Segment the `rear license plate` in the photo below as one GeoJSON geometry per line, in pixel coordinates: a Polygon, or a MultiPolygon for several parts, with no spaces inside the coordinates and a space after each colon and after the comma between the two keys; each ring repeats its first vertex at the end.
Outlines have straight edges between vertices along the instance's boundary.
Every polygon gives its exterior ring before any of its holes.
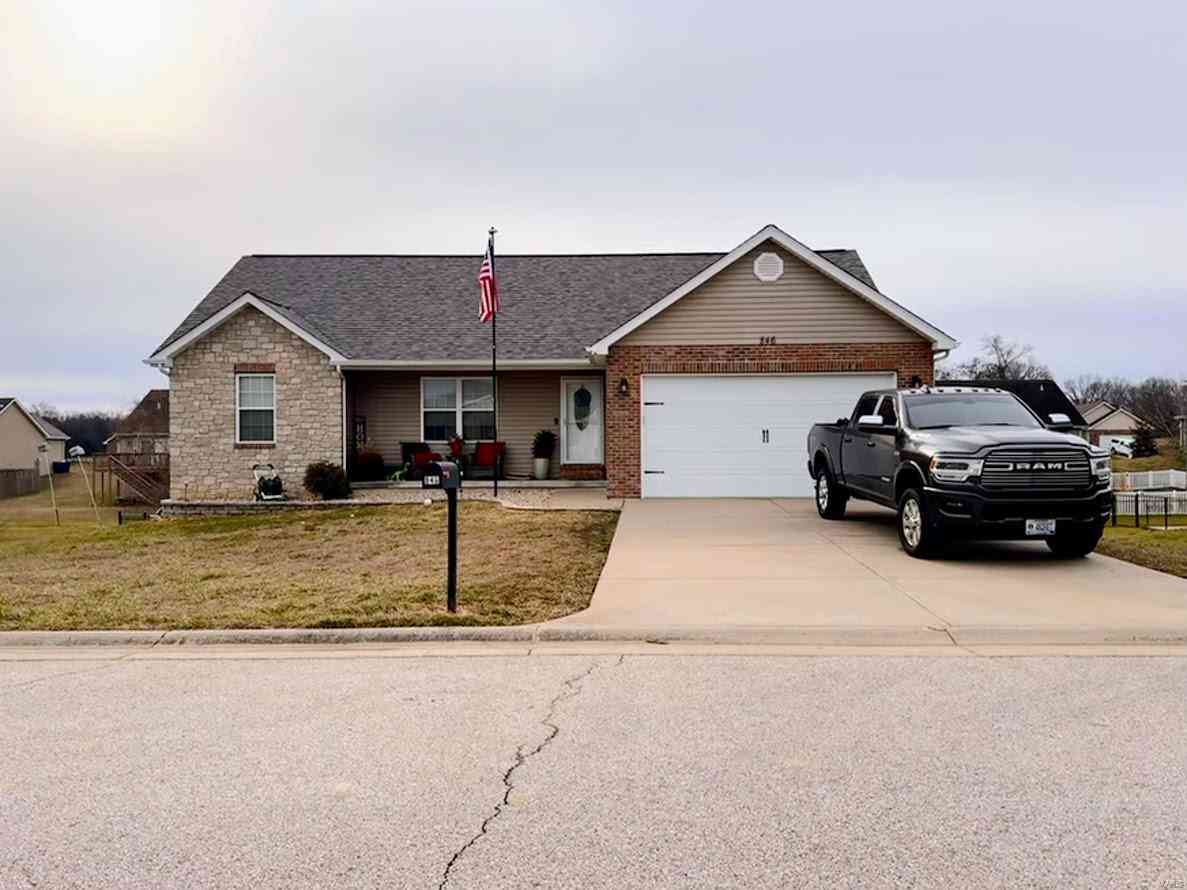
{"type": "Polygon", "coordinates": [[[1056,519],[1029,519],[1025,521],[1025,533],[1029,536],[1044,536],[1056,534],[1056,519]]]}

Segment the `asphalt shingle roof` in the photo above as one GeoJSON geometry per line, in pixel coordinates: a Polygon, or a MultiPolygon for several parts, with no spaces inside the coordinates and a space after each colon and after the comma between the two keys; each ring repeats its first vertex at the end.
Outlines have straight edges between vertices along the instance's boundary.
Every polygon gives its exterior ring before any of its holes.
{"type": "MultiPolygon", "coordinates": [[[[327,255],[253,255],[241,258],[158,349],[165,347],[249,291],[345,356],[357,360],[479,360],[490,356],[490,331],[477,321],[478,295],[476,277],[481,258],[473,256],[327,255]]],[[[498,317],[499,357],[505,359],[584,359],[586,348],[672,291],[726,254],[722,253],[673,253],[667,254],[549,255],[499,255],[496,262],[503,309],[498,317]]],[[[873,281],[856,251],[828,249],[817,254],[873,287],[873,281]]]]}

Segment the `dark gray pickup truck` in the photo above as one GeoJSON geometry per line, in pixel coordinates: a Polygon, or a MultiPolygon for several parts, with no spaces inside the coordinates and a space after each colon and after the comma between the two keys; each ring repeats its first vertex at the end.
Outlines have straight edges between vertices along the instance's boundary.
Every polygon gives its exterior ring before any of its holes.
{"type": "Polygon", "coordinates": [[[815,482],[817,512],[825,519],[842,519],[849,498],[866,500],[897,510],[900,542],[907,553],[918,558],[933,555],[952,537],[1044,540],[1057,556],[1083,556],[1094,550],[1112,510],[1110,455],[1074,436],[1045,429],[1044,423],[1016,395],[996,389],[926,388],[869,392],[862,395],[850,417],[812,427],[808,437],[809,471],[815,482]]]}

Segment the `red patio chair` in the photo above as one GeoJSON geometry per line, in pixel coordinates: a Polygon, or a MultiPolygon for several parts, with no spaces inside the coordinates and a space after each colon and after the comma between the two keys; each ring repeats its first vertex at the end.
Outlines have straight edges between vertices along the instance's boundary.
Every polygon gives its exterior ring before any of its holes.
{"type": "Polygon", "coordinates": [[[496,442],[479,442],[470,461],[470,476],[475,478],[485,477],[502,479],[505,453],[505,442],[498,441],[496,442]]]}

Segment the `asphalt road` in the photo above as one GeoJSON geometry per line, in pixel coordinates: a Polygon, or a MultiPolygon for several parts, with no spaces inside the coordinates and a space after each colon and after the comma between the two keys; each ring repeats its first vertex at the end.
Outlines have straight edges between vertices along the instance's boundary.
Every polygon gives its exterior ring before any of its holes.
{"type": "Polygon", "coordinates": [[[623,654],[519,656],[443,647],[416,657],[390,657],[381,650],[171,652],[160,657],[95,660],[85,653],[0,654],[0,887],[500,888],[773,887],[1187,887],[1187,657],[984,657],[623,654]]]}

